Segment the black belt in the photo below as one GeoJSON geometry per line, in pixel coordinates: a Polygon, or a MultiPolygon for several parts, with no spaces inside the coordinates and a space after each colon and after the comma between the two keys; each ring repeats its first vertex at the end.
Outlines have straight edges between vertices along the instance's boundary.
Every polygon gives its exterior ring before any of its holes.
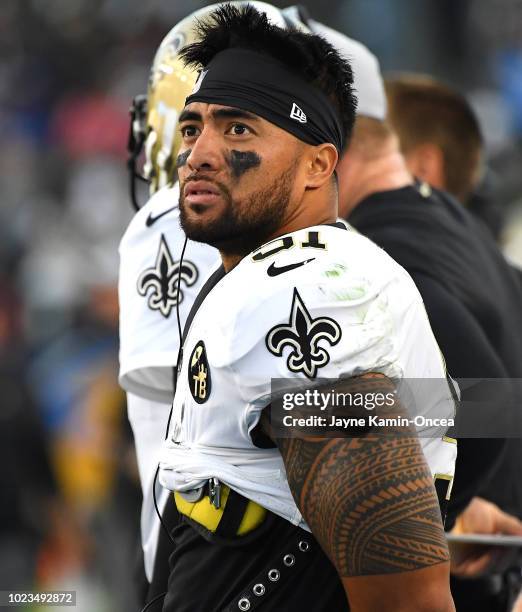
{"type": "Polygon", "coordinates": [[[257,609],[266,601],[267,597],[277,589],[283,581],[306,561],[306,554],[310,552],[312,545],[312,535],[299,528],[300,533],[292,536],[274,559],[250,582],[248,586],[239,593],[221,612],[249,612],[257,609]]]}

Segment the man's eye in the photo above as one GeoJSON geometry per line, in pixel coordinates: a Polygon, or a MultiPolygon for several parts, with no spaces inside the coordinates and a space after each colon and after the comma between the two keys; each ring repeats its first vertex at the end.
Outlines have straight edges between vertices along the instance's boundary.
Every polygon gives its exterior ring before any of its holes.
{"type": "Polygon", "coordinates": [[[188,125],[180,128],[181,134],[183,138],[192,138],[197,136],[199,131],[197,127],[192,125],[188,125]]]}
{"type": "Polygon", "coordinates": [[[229,130],[229,132],[233,135],[242,135],[251,133],[248,127],[242,124],[233,124],[229,130]]]}

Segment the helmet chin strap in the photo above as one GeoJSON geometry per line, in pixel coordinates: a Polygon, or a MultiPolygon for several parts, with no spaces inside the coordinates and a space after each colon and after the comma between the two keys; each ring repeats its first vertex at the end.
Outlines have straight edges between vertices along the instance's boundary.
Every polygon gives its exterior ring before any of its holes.
{"type": "Polygon", "coordinates": [[[128,153],[127,166],[129,171],[130,185],[130,197],[133,208],[137,211],[141,208],[137,200],[136,185],[136,179],[143,181],[148,183],[147,179],[137,172],[136,167],[137,160],[143,148],[146,136],[146,125],[147,99],[146,95],[138,95],[134,97],[129,113],[130,112],[131,119],[127,149],[128,153]]]}

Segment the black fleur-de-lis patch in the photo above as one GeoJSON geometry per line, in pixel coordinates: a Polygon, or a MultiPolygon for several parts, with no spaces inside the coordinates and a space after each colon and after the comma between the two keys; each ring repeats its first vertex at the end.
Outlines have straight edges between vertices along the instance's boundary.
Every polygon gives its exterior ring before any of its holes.
{"type": "Polygon", "coordinates": [[[188,372],[188,382],[192,396],[197,403],[201,404],[207,401],[211,391],[211,378],[210,369],[206,353],[205,345],[203,341],[199,341],[194,348],[190,356],[188,372]]]}
{"type": "Polygon", "coordinates": [[[266,346],[271,353],[277,356],[282,356],[284,347],[289,345],[292,349],[287,360],[287,366],[291,372],[303,372],[308,378],[312,379],[316,377],[318,369],[324,366],[329,362],[330,356],[326,349],[318,344],[322,339],[333,346],[340,341],[342,334],[339,324],[334,320],[328,317],[319,317],[313,320],[296,288],[295,288],[294,290],[289,323],[275,326],[269,332],[266,337],[266,346]]]}
{"type": "Polygon", "coordinates": [[[173,259],[164,235],[162,233],[154,267],[145,269],[140,275],[137,282],[138,293],[142,296],[148,295],[147,304],[151,310],[158,311],[167,319],[179,301],[180,304],[185,296],[181,287],[182,282],[188,287],[194,285],[198,278],[198,270],[192,262],[184,259],[182,263],[173,259]]]}

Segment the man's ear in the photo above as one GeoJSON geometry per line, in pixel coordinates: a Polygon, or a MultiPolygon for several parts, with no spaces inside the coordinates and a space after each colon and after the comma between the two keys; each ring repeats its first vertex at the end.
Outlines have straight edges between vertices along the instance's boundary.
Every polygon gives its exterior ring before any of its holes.
{"type": "Polygon", "coordinates": [[[321,187],[330,181],[332,175],[336,167],[338,159],[338,153],[333,144],[327,143],[311,147],[307,153],[308,157],[306,171],[306,189],[316,189],[321,187]]]}
{"type": "Polygon", "coordinates": [[[416,147],[405,155],[405,159],[409,170],[416,177],[428,183],[436,188],[445,189],[444,155],[440,147],[433,143],[425,143],[416,147]]]}

